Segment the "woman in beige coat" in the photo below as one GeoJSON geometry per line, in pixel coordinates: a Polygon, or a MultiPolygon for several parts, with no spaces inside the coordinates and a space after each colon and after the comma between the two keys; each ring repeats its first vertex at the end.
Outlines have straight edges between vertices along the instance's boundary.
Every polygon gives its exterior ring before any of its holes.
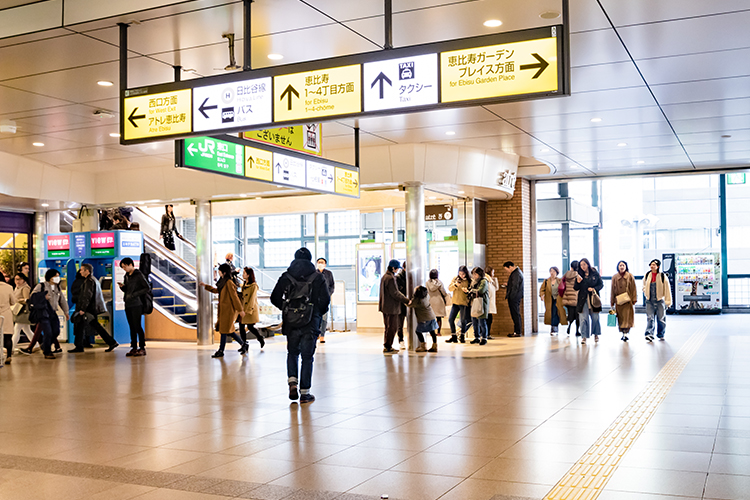
{"type": "Polygon", "coordinates": [[[574,287],[578,273],[578,261],[573,261],[570,265],[570,270],[567,271],[563,277],[565,284],[565,290],[562,299],[562,303],[567,311],[567,319],[568,323],[567,334],[570,335],[570,329],[575,321],[575,335],[580,337],[579,324],[579,317],[577,312],[578,294],[574,287]]]}
{"type": "Polygon", "coordinates": [[[634,325],[634,305],[638,300],[635,281],[633,276],[629,271],[627,263],[621,260],[618,264],[618,273],[612,277],[611,290],[611,306],[615,309],[617,317],[618,328],[622,334],[621,340],[628,341],[628,334],[630,330],[634,325]]]}
{"type": "Polygon", "coordinates": [[[545,311],[544,324],[551,326],[550,334],[555,335],[558,331],[558,324],[568,325],[564,307],[559,296],[559,288],[562,278],[558,278],[559,269],[554,266],[550,268],[550,275],[543,283],[540,288],[540,297],[545,301],[545,311]]]}
{"type": "Polygon", "coordinates": [[[246,353],[246,347],[242,342],[241,338],[235,331],[235,324],[238,315],[243,318],[245,313],[237,293],[237,284],[233,279],[231,267],[225,263],[220,265],[218,269],[221,276],[217,283],[216,287],[201,282],[199,286],[203,286],[208,292],[219,294],[218,313],[218,320],[216,324],[216,328],[221,335],[220,346],[218,351],[211,356],[217,358],[223,357],[227,336],[231,337],[241,345],[241,354],[246,353]]]}
{"type": "Polygon", "coordinates": [[[249,347],[247,340],[247,335],[246,330],[250,331],[258,341],[261,349],[265,346],[265,341],[263,337],[255,327],[255,324],[260,322],[257,296],[259,287],[256,281],[253,268],[245,267],[243,271],[243,276],[244,284],[242,287],[242,306],[245,314],[241,319],[239,324],[240,330],[240,335],[243,342],[244,353],[246,353],[249,347]]]}
{"type": "MultiPolygon", "coordinates": [[[[0,317],[5,318],[2,326],[3,342],[4,347],[6,347],[8,352],[7,356],[8,362],[12,354],[13,346],[12,342],[13,326],[13,315],[11,308],[16,302],[13,289],[10,285],[6,283],[4,275],[0,271],[0,317]]],[[[6,362],[3,347],[0,347],[0,366],[6,362]]]]}
{"type": "Polygon", "coordinates": [[[429,279],[425,286],[428,291],[430,305],[436,317],[437,325],[437,335],[441,336],[442,320],[446,315],[446,307],[449,301],[449,297],[443,283],[439,278],[439,273],[437,269],[432,269],[429,273],[429,279]]]}

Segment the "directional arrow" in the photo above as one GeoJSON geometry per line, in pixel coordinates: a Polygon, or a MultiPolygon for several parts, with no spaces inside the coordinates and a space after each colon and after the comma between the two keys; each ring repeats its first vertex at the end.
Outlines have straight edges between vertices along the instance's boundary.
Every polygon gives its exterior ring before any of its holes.
{"type": "Polygon", "coordinates": [[[135,115],[136,111],[137,111],[138,107],[135,107],[129,116],[128,119],[134,128],[138,128],[138,124],[134,120],[145,119],[146,117],[144,114],[140,115],[135,115]]]}
{"type": "Polygon", "coordinates": [[[288,111],[292,111],[292,94],[298,98],[299,98],[299,94],[293,86],[290,83],[280,96],[280,101],[284,100],[285,96],[288,96],[288,111]]]}
{"type": "Polygon", "coordinates": [[[544,71],[550,64],[537,53],[532,53],[532,56],[537,59],[538,63],[521,65],[520,70],[538,69],[537,73],[531,79],[537,79],[544,71]]]}
{"type": "Polygon", "coordinates": [[[354,187],[356,188],[358,185],[358,183],[356,179],[354,179],[353,182],[354,187]]]}
{"type": "Polygon", "coordinates": [[[378,82],[380,84],[379,89],[379,99],[384,99],[384,82],[391,86],[392,86],[391,80],[382,72],[380,72],[371,85],[372,89],[378,82]]]}
{"type": "Polygon", "coordinates": [[[193,143],[190,143],[187,149],[191,156],[195,156],[193,155],[198,151],[195,148],[193,143]]]}
{"type": "Polygon", "coordinates": [[[254,160],[252,156],[249,156],[248,158],[248,162],[250,166],[249,168],[252,169],[254,168],[254,160]]]}
{"type": "Polygon", "coordinates": [[[218,107],[217,105],[213,105],[209,106],[206,105],[209,98],[207,97],[199,107],[199,110],[207,120],[209,117],[206,111],[208,110],[217,109],[218,107]]]}

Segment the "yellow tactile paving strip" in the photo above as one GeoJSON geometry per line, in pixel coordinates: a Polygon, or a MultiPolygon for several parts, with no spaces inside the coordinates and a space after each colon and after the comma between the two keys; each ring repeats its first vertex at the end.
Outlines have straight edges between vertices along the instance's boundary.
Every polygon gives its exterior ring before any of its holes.
{"type": "Polygon", "coordinates": [[[706,338],[709,327],[708,323],[694,334],[669,362],[665,365],[655,378],[630,404],[616,419],[604,433],[552,489],[543,500],[592,500],[598,497],[616,470],[622,459],[638,438],[673,385],[706,338]]]}

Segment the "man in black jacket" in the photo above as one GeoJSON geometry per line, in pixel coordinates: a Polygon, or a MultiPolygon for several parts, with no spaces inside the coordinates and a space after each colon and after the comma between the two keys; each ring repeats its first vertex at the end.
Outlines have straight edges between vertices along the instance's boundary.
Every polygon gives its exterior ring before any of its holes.
{"type": "Polygon", "coordinates": [[[400,292],[397,285],[395,273],[401,266],[398,260],[393,259],[389,262],[387,270],[381,279],[380,285],[379,310],[383,315],[384,325],[385,329],[384,334],[384,354],[397,354],[399,350],[393,348],[393,341],[398,329],[398,325],[402,306],[410,301],[404,294],[400,292]]]}
{"type": "MultiPolygon", "coordinates": [[[[406,261],[404,261],[401,268],[395,276],[396,284],[400,293],[405,296],[407,296],[407,286],[406,261]]],[[[403,328],[407,313],[406,305],[402,302],[398,319],[398,327],[397,332],[400,349],[405,349],[403,328]]]]}
{"type": "MultiPolygon", "coordinates": [[[[317,259],[316,263],[318,271],[322,274],[325,279],[330,298],[332,297],[335,290],[335,282],[334,277],[331,271],[327,269],[327,260],[322,257],[317,259]]],[[[319,339],[320,343],[325,343],[325,336],[328,324],[328,319],[331,315],[330,309],[327,314],[322,317],[319,339]]]]}
{"type": "Polygon", "coordinates": [[[124,294],[124,299],[125,311],[130,331],[131,339],[131,350],[125,355],[129,357],[137,357],[146,355],[145,344],[145,333],[142,326],[143,308],[142,296],[146,295],[150,289],[149,284],[139,269],[136,269],[133,260],[128,257],[124,257],[120,263],[120,266],[126,273],[123,283],[117,283],[124,294]]]}
{"type": "Polygon", "coordinates": [[[97,315],[107,311],[103,309],[104,302],[101,290],[93,275],[93,265],[84,262],[79,271],[80,281],[76,278],[71,288],[74,295],[76,306],[76,313],[71,319],[74,324],[75,348],[67,351],[73,353],[84,352],[84,340],[88,327],[101,337],[108,346],[105,352],[111,352],[119,345],[97,320],[97,315]],[[77,291],[72,290],[78,282],[77,291]]]}
{"type": "Polygon", "coordinates": [[[520,337],[525,335],[522,332],[522,321],[520,311],[520,304],[524,297],[524,277],[520,269],[511,261],[508,261],[503,264],[504,269],[509,273],[506,289],[506,297],[514,327],[514,332],[506,336],[511,337],[520,337]]]}
{"type": "Polygon", "coordinates": [[[287,366],[289,390],[289,398],[294,401],[299,397],[301,403],[313,402],[315,398],[310,392],[316,341],[319,334],[322,317],[327,313],[330,301],[330,297],[325,279],[312,262],[312,256],[309,250],[303,247],[296,251],[294,258],[286,272],[282,274],[274,288],[270,299],[273,305],[282,311],[282,333],[287,336],[287,366]],[[312,307],[311,316],[308,322],[303,325],[292,326],[285,316],[285,305],[294,297],[297,287],[303,287],[310,282],[307,304],[312,307]],[[301,377],[298,379],[300,355],[301,357],[301,377]]]}

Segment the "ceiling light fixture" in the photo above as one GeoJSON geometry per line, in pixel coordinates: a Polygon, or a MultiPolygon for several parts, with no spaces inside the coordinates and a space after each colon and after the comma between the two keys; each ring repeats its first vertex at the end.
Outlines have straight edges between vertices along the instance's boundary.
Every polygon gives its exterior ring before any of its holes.
{"type": "Polygon", "coordinates": [[[430,200],[434,200],[438,198],[435,196],[430,196],[429,198],[430,200]]]}
{"type": "Polygon", "coordinates": [[[49,204],[47,203],[42,203],[41,206],[47,208],[45,207],[49,207],[49,204]]]}
{"type": "Polygon", "coordinates": [[[283,55],[275,53],[268,54],[268,59],[273,60],[279,60],[283,59],[283,55]]]}
{"type": "Polygon", "coordinates": [[[500,26],[503,24],[502,21],[495,19],[491,19],[486,21],[482,24],[486,27],[491,28],[495,28],[500,26]]]}
{"type": "Polygon", "coordinates": [[[258,196],[254,199],[259,200],[263,198],[260,196],[258,196]]]}
{"type": "Polygon", "coordinates": [[[96,83],[100,86],[106,87],[110,87],[114,85],[113,82],[109,81],[101,80],[96,83]]]}
{"type": "Polygon", "coordinates": [[[456,132],[454,131],[448,131],[444,133],[446,134],[444,135],[452,136],[456,134],[456,132]]]}
{"type": "Polygon", "coordinates": [[[643,164],[645,164],[645,161],[641,160],[638,160],[636,163],[640,165],[643,164]]]}
{"type": "Polygon", "coordinates": [[[602,121],[602,119],[597,117],[596,117],[589,120],[593,123],[598,123],[602,121]]]}
{"type": "Polygon", "coordinates": [[[539,17],[546,20],[556,19],[560,16],[560,12],[556,11],[545,11],[540,14],[539,17]]]}
{"type": "Polygon", "coordinates": [[[544,148],[539,151],[542,153],[546,153],[550,151],[550,149],[546,148],[544,148]]]}
{"type": "Polygon", "coordinates": [[[458,194],[465,194],[465,191],[461,191],[463,190],[459,191],[458,190],[458,194]]]}
{"type": "Polygon", "coordinates": [[[42,142],[35,142],[34,141],[33,146],[38,147],[43,147],[45,144],[42,142]]]}
{"type": "Polygon", "coordinates": [[[618,147],[623,147],[627,146],[627,143],[623,142],[617,144],[618,147]]]}
{"type": "Polygon", "coordinates": [[[114,138],[118,138],[122,136],[121,135],[120,133],[110,133],[109,136],[114,138]]]}

